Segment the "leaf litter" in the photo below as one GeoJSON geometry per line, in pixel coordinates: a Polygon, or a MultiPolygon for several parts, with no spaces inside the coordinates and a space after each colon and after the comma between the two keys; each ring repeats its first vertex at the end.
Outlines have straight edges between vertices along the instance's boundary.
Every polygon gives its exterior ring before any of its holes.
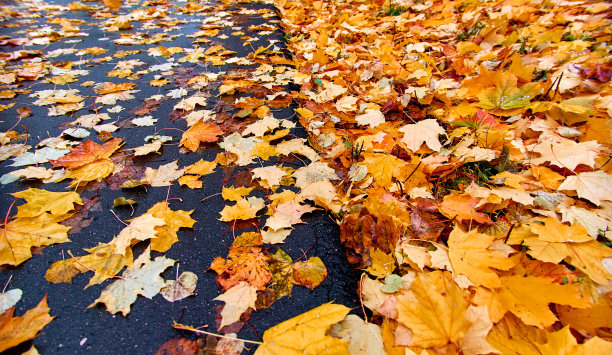
{"type": "MultiPolygon", "coordinates": [[[[268,19],[275,14],[268,10],[232,10],[229,3],[188,2],[175,8],[164,1],[149,2],[141,7],[118,0],[104,0],[103,4],[48,5],[37,11],[61,16],[47,21],[58,30],[26,29],[24,38],[12,38],[4,45],[42,45],[79,40],[83,23],[66,15],[83,10],[102,22],[115,47],[144,44],[155,65],[127,58],[106,74],[118,81],[91,82],[82,66],[97,66],[136,54],[140,51],[63,47],[50,52],[21,49],[3,53],[2,95],[4,115],[17,123],[0,136],[2,158],[21,168],[1,177],[4,185],[28,178],[52,185],[70,179],[70,193],[31,188],[12,194],[17,198],[6,212],[0,254],[3,265],[19,265],[32,257],[32,248],[69,241],[70,219],[93,189],[154,189],[179,185],[222,195],[227,203],[217,218],[227,224],[235,238],[226,256],[218,256],[210,265],[221,289],[218,334],[178,324],[173,327],[220,337],[215,350],[240,353],[245,345],[235,335],[254,310],[268,307],[298,284],[313,289],[326,279],[327,269],[317,255],[299,262],[272,244],[282,244],[305,214],[321,207],[338,223],[348,260],[364,272],[357,291],[362,303],[364,320],[342,305],[326,304],[266,330],[255,353],[334,353],[459,352],[467,353],[605,352],[611,349],[610,323],[596,316],[610,313],[612,285],[610,158],[612,152],[610,83],[608,3],[584,1],[564,2],[491,1],[485,4],[462,1],[274,1],[291,58],[285,58],[276,43],[259,39],[278,27],[269,24],[238,27],[243,12],[268,19]],[[47,116],[64,117],[73,127],[45,145],[29,146],[28,121],[41,118],[22,104],[29,93],[34,106],[48,107],[47,116]],[[193,37],[193,48],[160,46],[174,36],[162,31],[149,35],[139,30],[176,26],[180,13],[205,20],[193,37]],[[201,154],[205,149],[221,148],[215,159],[181,167],[176,161],[152,167],[137,158],[161,154],[173,139],[184,154],[201,154]],[[213,191],[199,179],[221,168],[245,167],[250,170],[244,184],[213,191]],[[119,113],[139,95],[136,81],[143,77],[162,94],[147,98],[129,119],[119,113]],[[228,29],[253,51],[243,58],[217,41],[228,29]],[[293,136],[294,122],[277,118],[274,110],[292,105],[309,141],[293,136]],[[130,147],[114,132],[146,128],[151,135],[140,146],[130,147]],[[173,127],[158,129],[157,105],[171,99],[173,127]],[[31,91],[16,88],[37,81],[50,82],[54,89],[31,91]],[[216,67],[216,71],[193,72],[186,64],[216,67]],[[53,63],[53,58],[75,54],[83,59],[53,63]],[[11,214],[12,206],[20,199],[26,200],[11,214]],[[288,92],[288,83],[300,88],[288,92]]],[[[90,254],[57,261],[47,271],[48,282],[69,282],[81,272],[95,272],[88,286],[115,279],[92,304],[104,303],[109,312],[127,314],[139,294],[151,299],[160,292],[171,302],[194,294],[198,277],[189,272],[166,282],[159,275],[175,261],[162,255],[151,260],[150,250],[164,253],[180,240],[179,229],[193,227],[192,211],[170,210],[168,198],[131,220],[120,233],[87,250],[90,254]],[[149,245],[134,261],[132,255],[138,245],[149,245]]],[[[51,320],[45,301],[31,311],[41,318],[5,347],[30,339],[51,320]]],[[[3,330],[11,335],[22,322],[9,311],[3,330]]],[[[18,14],[8,6],[1,11],[10,20],[18,14]]],[[[201,347],[175,341],[167,347],[201,347]]]]}

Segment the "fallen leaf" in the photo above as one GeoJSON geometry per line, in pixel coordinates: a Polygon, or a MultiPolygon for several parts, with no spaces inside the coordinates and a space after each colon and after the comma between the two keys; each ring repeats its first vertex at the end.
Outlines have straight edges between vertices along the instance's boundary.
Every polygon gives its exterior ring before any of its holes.
{"type": "Polygon", "coordinates": [[[257,294],[256,293],[257,289],[246,282],[242,281],[214,299],[215,300],[226,302],[221,313],[222,318],[220,328],[233,323],[239,321],[241,315],[250,308],[255,309],[255,302],[257,298],[257,294]]]}
{"type": "Polygon", "coordinates": [[[327,277],[327,269],[319,257],[311,257],[306,261],[296,262],[293,266],[293,277],[296,283],[296,284],[307,287],[311,290],[320,285],[327,277]]]}
{"type": "Polygon", "coordinates": [[[22,317],[13,317],[14,311],[13,307],[0,316],[0,351],[4,351],[36,337],[39,331],[52,321],[54,317],[49,315],[50,310],[47,304],[47,298],[46,295],[35,308],[28,310],[22,317]]]}
{"type": "Polygon", "coordinates": [[[14,197],[26,199],[26,204],[18,206],[18,212],[14,217],[35,217],[48,212],[55,216],[64,215],[75,208],[74,204],[83,204],[79,194],[73,191],[65,192],[54,192],[41,189],[31,188],[27,188],[29,189],[18,192],[12,194],[14,197]]]}
{"type": "Polygon", "coordinates": [[[167,280],[164,287],[160,291],[161,295],[169,302],[174,302],[185,298],[193,295],[196,288],[198,279],[197,275],[191,272],[183,272],[176,281],[174,280],[167,280]]]}
{"type": "Polygon", "coordinates": [[[5,292],[0,293],[0,315],[6,311],[14,306],[20,300],[23,293],[21,289],[12,289],[5,292]]]}
{"type": "MultiPolygon", "coordinates": [[[[476,285],[482,285],[491,289],[502,286],[496,270],[508,270],[516,264],[516,261],[510,258],[499,250],[492,249],[492,245],[495,239],[494,237],[482,234],[475,230],[465,233],[456,225],[449,236],[448,244],[449,248],[449,258],[454,272],[465,275],[476,285]]],[[[504,244],[510,253],[515,251],[512,248],[504,244]]]]}
{"type": "Polygon", "coordinates": [[[84,250],[90,253],[87,255],[61,260],[54,263],[50,266],[46,273],[45,278],[48,282],[55,283],[71,283],[73,277],[81,273],[93,270],[95,274],[89,281],[86,287],[101,283],[106,280],[115,276],[126,266],[132,265],[133,260],[133,256],[131,248],[127,248],[124,254],[115,254],[115,245],[108,243],[100,243],[95,247],[84,250]]]}
{"type": "Polygon", "coordinates": [[[36,247],[67,242],[69,241],[67,233],[71,228],[58,223],[70,216],[66,215],[55,216],[46,212],[35,217],[22,217],[14,220],[5,225],[2,231],[4,238],[0,238],[0,264],[5,265],[18,265],[32,257],[31,248],[36,247]]]}
{"type": "Polygon", "coordinates": [[[350,313],[346,318],[339,323],[341,339],[349,343],[348,346],[348,350],[351,355],[371,355],[385,355],[387,354],[384,348],[381,329],[378,325],[367,322],[363,320],[358,316],[350,313]]]}
{"type": "Polygon", "coordinates": [[[443,295],[437,290],[430,276],[426,274],[418,274],[410,289],[410,297],[399,298],[397,302],[398,321],[402,323],[412,331],[412,338],[409,345],[427,348],[435,346],[442,347],[448,344],[459,344],[473,323],[465,318],[465,314],[468,308],[469,304],[465,299],[462,291],[454,282],[450,282],[443,295]]]}
{"type": "Polygon", "coordinates": [[[598,206],[600,205],[603,200],[608,201],[612,200],[612,175],[608,174],[601,170],[596,171],[580,173],[576,175],[568,176],[564,182],[558,187],[559,191],[566,190],[577,191],[578,197],[586,199],[598,206]]]}
{"type": "Polygon", "coordinates": [[[147,213],[135,218],[109,243],[115,246],[115,253],[118,254],[125,255],[127,248],[135,241],[141,241],[153,238],[156,238],[157,231],[156,233],[155,227],[166,225],[165,219],[153,217],[151,213],[147,213]]]}
{"type": "Polygon", "coordinates": [[[218,136],[223,135],[223,131],[215,124],[210,124],[201,122],[203,121],[198,121],[192,126],[183,134],[181,139],[180,144],[192,151],[196,151],[198,148],[201,142],[215,142],[218,140],[218,136]]]}
{"type": "Polygon", "coordinates": [[[325,334],[331,325],[340,321],[347,315],[350,309],[342,305],[327,303],[313,309],[307,312],[272,327],[265,331],[262,338],[263,344],[258,347],[255,353],[257,355],[285,354],[289,352],[297,354],[335,354],[348,353],[348,343],[336,338],[331,337],[325,334]]]}
{"type": "Polygon", "coordinates": [[[125,317],[130,311],[131,305],[136,301],[138,294],[150,299],[159,293],[164,284],[164,280],[158,275],[163,271],[174,264],[174,260],[161,256],[152,261],[150,258],[150,250],[148,247],[134,262],[134,264],[126,269],[121,278],[104,289],[101,294],[88,308],[94,307],[97,303],[104,303],[108,312],[114,314],[121,312],[125,317]]]}
{"type": "Polygon", "coordinates": [[[439,152],[442,147],[439,141],[438,135],[446,134],[445,130],[440,126],[436,119],[427,119],[416,123],[406,125],[398,129],[398,131],[404,133],[402,141],[411,152],[416,152],[424,142],[430,149],[439,152]]]}
{"type": "Polygon", "coordinates": [[[147,213],[158,219],[163,219],[164,224],[158,225],[154,228],[156,237],[151,240],[151,249],[155,251],[166,252],[174,243],[178,242],[178,238],[177,233],[180,228],[192,228],[197,221],[191,217],[193,210],[187,211],[179,210],[175,211],[169,208],[169,202],[158,202],[147,211],[147,213]]]}

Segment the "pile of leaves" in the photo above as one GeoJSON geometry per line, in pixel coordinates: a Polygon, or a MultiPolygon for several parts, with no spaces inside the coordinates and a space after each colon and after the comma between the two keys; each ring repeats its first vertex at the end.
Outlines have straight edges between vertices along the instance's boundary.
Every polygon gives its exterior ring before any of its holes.
{"type": "MultiPolygon", "coordinates": [[[[39,6],[32,14],[88,11],[113,37],[113,46],[144,45],[155,64],[127,58],[141,51],[64,47],[47,52],[23,49],[2,54],[2,99],[30,97],[34,106],[48,107],[47,116],[61,118],[61,133],[29,146],[28,120],[42,119],[16,100],[2,106],[18,123],[0,135],[0,159],[13,158],[15,169],[0,178],[3,185],[29,179],[49,184],[68,184],[69,193],[30,188],[13,194],[16,199],[6,214],[0,246],[0,263],[17,267],[46,245],[69,242],[68,237],[91,224],[90,212],[100,210],[98,189],[139,189],[202,188],[207,176],[220,169],[230,172],[220,186],[207,187],[208,198],[220,194],[227,203],[218,215],[235,237],[227,253],[206,266],[221,288],[216,334],[180,324],[173,327],[221,338],[211,346],[219,353],[241,353],[245,342],[258,344],[257,353],[439,353],[603,353],[611,350],[612,232],[612,143],[609,47],[611,25],[603,2],[453,1],[275,1],[292,59],[285,58],[273,40],[240,57],[221,42],[227,29],[247,47],[278,28],[267,23],[249,26],[250,36],[235,25],[246,15],[273,17],[271,10],[232,10],[229,4],[188,2],[173,6],[164,0],[147,1],[130,11],[135,4],[106,0],[102,3],[39,6]],[[364,320],[342,305],[328,303],[267,330],[261,342],[236,338],[254,310],[269,307],[296,285],[314,288],[326,280],[327,270],[320,258],[304,254],[295,260],[275,244],[283,243],[305,214],[322,207],[338,222],[348,261],[365,271],[357,287],[364,320]],[[161,42],[173,40],[171,30],[148,34],[149,29],[170,29],[183,21],[179,14],[202,17],[191,48],[160,46],[161,42]],[[147,157],[162,155],[176,137],[182,154],[193,155],[219,148],[216,158],[180,167],[177,161],[148,167],[147,157]],[[119,135],[127,129],[144,130],[163,121],[155,112],[161,107],[173,107],[166,128],[150,130],[141,146],[128,147],[119,135]],[[121,121],[120,113],[138,94],[137,79],[165,93],[146,98],[121,121]],[[90,73],[83,65],[99,66],[117,59],[107,82],[83,81],[90,73]],[[295,103],[297,121],[308,131],[308,140],[296,137],[296,123],[275,113],[295,103]],[[56,88],[31,92],[27,83],[52,83],[56,88]],[[88,59],[59,62],[52,58],[73,55],[88,59]],[[100,143],[86,138],[94,131],[100,143]],[[194,69],[214,66],[216,71],[194,69]]],[[[117,236],[106,235],[83,254],[54,262],[45,275],[50,283],[65,283],[82,273],[93,272],[88,287],[109,282],[92,305],[103,303],[109,312],[127,315],[139,295],[151,298],[160,293],[171,302],[194,295],[198,276],[187,271],[175,280],[164,281],[160,274],[176,262],[162,254],[179,242],[179,229],[193,227],[197,212],[171,209],[169,196],[128,221],[117,236]]],[[[81,36],[82,21],[59,16],[48,20],[54,28],[30,28],[24,38],[6,38],[6,45],[42,45],[81,36]]],[[[31,318],[39,318],[19,340],[30,339],[51,320],[45,301],[20,318],[7,311],[0,326],[2,340],[31,318]]],[[[182,339],[166,343],[162,349],[198,349],[203,344],[182,339]]],[[[12,307],[22,294],[12,289],[2,295],[12,307]]],[[[114,206],[133,206],[137,201],[118,197],[114,206]]],[[[14,19],[19,13],[3,7],[3,18],[14,19]]]]}
{"type": "Polygon", "coordinates": [[[371,310],[373,324],[362,321],[359,334],[371,340],[364,345],[357,338],[348,337],[350,353],[537,353],[600,353],[610,351],[612,271],[612,170],[611,75],[609,44],[611,24],[607,16],[608,5],[602,2],[454,1],[278,1],[276,1],[296,67],[292,80],[302,88],[293,95],[300,108],[296,110],[324,164],[335,171],[335,196],[319,202],[336,216],[349,261],[365,271],[359,290],[364,306],[371,310]]]}

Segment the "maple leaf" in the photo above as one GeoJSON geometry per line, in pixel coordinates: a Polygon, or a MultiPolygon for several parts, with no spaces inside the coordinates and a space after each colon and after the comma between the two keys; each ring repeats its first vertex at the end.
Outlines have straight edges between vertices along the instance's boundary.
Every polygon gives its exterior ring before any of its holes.
{"type": "Polygon", "coordinates": [[[175,261],[162,256],[158,257],[153,260],[150,259],[150,248],[147,248],[134,262],[134,264],[127,268],[122,275],[122,278],[116,281],[104,289],[101,294],[88,308],[94,307],[97,303],[104,303],[108,312],[115,314],[121,312],[125,317],[130,311],[131,305],[136,301],[138,294],[150,299],[159,293],[164,284],[164,280],[158,275],[166,269],[173,265],[175,261]]]}
{"type": "Polygon", "coordinates": [[[257,355],[268,355],[285,353],[290,352],[296,354],[333,354],[348,353],[348,343],[336,338],[330,337],[326,333],[330,326],[342,320],[348,313],[350,309],[342,305],[328,303],[320,306],[268,329],[264,333],[262,338],[263,344],[258,347],[255,353],[257,355]]]}
{"type": "Polygon", "coordinates": [[[558,187],[558,190],[572,190],[577,192],[578,197],[587,199],[598,206],[601,205],[602,200],[608,201],[612,200],[612,175],[605,173],[604,171],[598,170],[599,171],[585,172],[572,176],[568,176],[564,182],[558,187]]]}
{"type": "MultiPolygon", "coordinates": [[[[94,90],[98,95],[102,95],[114,93],[131,90],[136,87],[134,83],[124,83],[118,84],[110,82],[105,83],[101,83],[97,84],[94,90]]],[[[115,2],[116,0],[106,0],[115,2]]]]}
{"type": "Polygon", "coordinates": [[[369,125],[370,128],[375,128],[381,124],[385,122],[385,117],[382,112],[378,109],[366,109],[364,114],[359,115],[355,116],[355,119],[359,125],[369,125]]]}
{"type": "Polygon", "coordinates": [[[83,204],[83,203],[78,193],[72,191],[68,192],[54,192],[41,189],[31,188],[27,188],[29,189],[18,192],[12,194],[14,197],[26,199],[26,204],[18,206],[18,212],[14,217],[35,217],[48,212],[55,216],[63,215],[74,209],[74,204],[83,204]]]}
{"type": "Polygon", "coordinates": [[[266,188],[271,189],[280,185],[281,183],[281,179],[288,174],[286,171],[276,166],[268,166],[264,167],[256,168],[252,170],[253,175],[253,179],[259,179],[260,183],[266,188]]]}
{"type": "Polygon", "coordinates": [[[491,223],[491,221],[486,214],[476,211],[476,207],[480,201],[480,198],[474,197],[467,195],[447,195],[442,202],[439,207],[440,212],[444,215],[450,218],[455,218],[460,221],[474,221],[482,223],[491,223]]]}
{"type": "Polygon", "coordinates": [[[184,168],[179,170],[178,165],[176,160],[173,162],[159,166],[159,168],[155,169],[147,167],[145,171],[145,177],[140,181],[145,184],[149,184],[154,187],[159,186],[167,186],[171,185],[173,181],[181,177],[184,173],[184,168]]]}
{"type": "Polygon", "coordinates": [[[239,187],[235,188],[229,187],[223,187],[222,190],[222,195],[223,199],[233,201],[237,201],[242,200],[244,196],[248,195],[254,188],[250,187],[239,187]]]}
{"type": "Polygon", "coordinates": [[[218,136],[223,135],[223,131],[215,124],[210,124],[201,122],[203,121],[198,121],[193,125],[183,134],[181,138],[180,145],[184,146],[188,149],[195,152],[198,148],[201,142],[215,142],[218,140],[218,136]]]}
{"type": "Polygon", "coordinates": [[[476,304],[485,305],[490,309],[494,309],[502,315],[508,311],[513,313],[521,319],[525,324],[532,325],[542,328],[551,325],[558,319],[547,306],[551,303],[566,305],[571,305],[577,308],[587,308],[590,304],[586,297],[581,291],[581,285],[575,284],[559,285],[549,278],[530,276],[525,277],[518,275],[516,276],[500,276],[503,287],[492,291],[479,289],[480,294],[473,300],[476,304]]]}
{"type": "Polygon", "coordinates": [[[199,161],[189,166],[185,167],[185,174],[193,174],[201,176],[211,174],[217,166],[217,162],[213,161],[205,161],[201,159],[199,161]]]}
{"type": "Polygon", "coordinates": [[[39,331],[52,321],[54,317],[49,314],[50,309],[47,304],[47,298],[46,294],[36,307],[27,311],[22,317],[13,317],[15,308],[12,308],[0,315],[0,351],[4,351],[22,343],[35,337],[39,331]]]}
{"type": "Polygon", "coordinates": [[[448,286],[442,296],[436,288],[430,276],[426,274],[419,274],[411,286],[410,293],[412,297],[408,298],[401,298],[397,301],[398,321],[410,328],[413,334],[410,345],[427,348],[432,347],[441,347],[451,343],[457,344],[468,331],[472,325],[471,321],[464,318],[469,304],[465,299],[462,290],[452,281],[448,286]]]}
{"type": "Polygon", "coordinates": [[[238,219],[243,220],[251,219],[256,217],[258,211],[262,209],[265,205],[263,200],[261,198],[251,197],[248,199],[239,199],[235,205],[231,206],[226,205],[220,213],[222,217],[219,220],[227,222],[233,221],[238,219]]]}
{"type": "Polygon", "coordinates": [[[572,334],[569,327],[567,326],[560,330],[547,334],[548,341],[544,344],[536,344],[539,353],[544,355],[563,354],[571,355],[572,354],[604,354],[612,351],[612,343],[602,340],[601,338],[595,337],[582,344],[578,344],[576,339],[572,334]]]}
{"type": "Polygon", "coordinates": [[[71,149],[70,153],[56,160],[51,160],[52,165],[55,167],[65,167],[71,169],[80,167],[100,159],[108,159],[120,146],[122,142],[122,138],[114,138],[101,145],[100,145],[90,140],[88,140],[71,149]]]}
{"type": "Polygon", "coordinates": [[[219,257],[215,258],[211,264],[210,269],[214,270],[219,276],[218,280],[223,289],[227,290],[237,284],[241,281],[245,281],[257,288],[259,290],[263,290],[268,283],[272,279],[272,275],[269,270],[268,259],[265,255],[257,250],[245,250],[241,248],[231,247],[228,255],[228,259],[224,259],[219,257]]]}
{"type": "Polygon", "coordinates": [[[306,205],[302,205],[294,200],[290,200],[290,201],[277,205],[274,210],[274,214],[266,221],[266,226],[276,230],[283,228],[290,228],[293,224],[304,223],[301,219],[301,216],[305,213],[309,213],[316,209],[316,208],[306,205]]]}
{"type": "Polygon", "coordinates": [[[20,300],[23,293],[22,289],[12,289],[8,291],[0,293],[0,315],[6,311],[14,306],[20,300]]]}
{"type": "MultiPolygon", "coordinates": [[[[500,250],[492,249],[493,245],[494,237],[479,233],[476,229],[467,233],[463,232],[457,225],[449,236],[448,244],[449,248],[449,258],[454,272],[465,275],[476,285],[483,285],[489,288],[501,287],[501,283],[498,275],[495,269],[502,270],[510,270],[517,262],[511,259],[500,250]]],[[[502,243],[506,253],[515,251],[512,248],[502,243]]]]}
{"type": "Polygon", "coordinates": [[[587,166],[594,167],[597,152],[600,146],[596,141],[592,141],[577,143],[571,140],[566,139],[560,142],[542,142],[526,148],[533,150],[533,152],[540,153],[540,157],[530,159],[531,164],[542,164],[547,162],[558,167],[573,170],[579,165],[582,164],[587,166]]]}
{"type": "Polygon", "coordinates": [[[507,110],[524,107],[529,105],[531,99],[541,92],[539,83],[530,83],[522,85],[519,89],[517,86],[517,80],[516,76],[508,72],[504,72],[500,78],[500,82],[496,83],[495,88],[489,89],[482,92],[478,95],[480,101],[478,106],[484,109],[491,110],[499,109],[503,110],[507,110]]]}
{"type": "Polygon", "coordinates": [[[151,213],[147,213],[133,219],[128,226],[126,226],[109,244],[115,245],[115,253],[118,254],[125,255],[127,248],[135,241],[141,241],[157,237],[155,227],[166,225],[165,219],[154,217],[151,213]]]}
{"type": "Polygon", "coordinates": [[[400,176],[402,168],[406,165],[406,162],[390,154],[376,153],[368,153],[363,155],[365,159],[363,163],[367,168],[368,172],[380,186],[387,186],[391,184],[393,178],[400,176]]]}
{"type": "Polygon", "coordinates": [[[424,142],[430,149],[439,152],[442,147],[439,141],[438,135],[446,134],[445,130],[441,127],[436,119],[426,119],[414,124],[408,124],[398,129],[398,131],[404,133],[402,141],[411,152],[416,152],[424,142]]]}
{"type": "Polygon", "coordinates": [[[218,328],[223,328],[224,326],[229,325],[240,320],[241,315],[250,308],[255,309],[255,302],[257,298],[257,294],[256,293],[257,289],[246,282],[242,281],[214,299],[215,300],[226,302],[221,313],[222,320],[218,328]]]}
{"type": "Polygon", "coordinates": [[[92,181],[100,181],[112,173],[115,168],[115,164],[111,161],[107,159],[102,160],[97,160],[75,169],[70,170],[59,179],[56,181],[60,181],[64,179],[73,179],[70,186],[72,189],[82,184],[86,184],[92,181]]]}
{"type": "Polygon", "coordinates": [[[5,237],[0,239],[0,264],[5,265],[18,265],[32,257],[31,248],[70,241],[67,232],[71,228],[58,223],[70,216],[66,215],[55,216],[46,212],[35,217],[20,217],[6,224],[0,232],[5,237]]]}
{"type": "Polygon", "coordinates": [[[187,211],[180,210],[174,211],[169,208],[169,202],[158,202],[147,211],[147,214],[151,214],[155,218],[162,219],[164,224],[154,226],[155,236],[151,241],[151,249],[155,251],[166,252],[174,243],[178,242],[177,231],[181,228],[192,228],[197,221],[191,217],[193,210],[187,211]]]}
{"type": "Polygon", "coordinates": [[[367,272],[379,278],[385,277],[394,271],[396,266],[395,260],[392,254],[387,254],[383,251],[378,248],[371,248],[370,251],[371,266],[366,269],[367,272]]]}
{"type": "Polygon", "coordinates": [[[46,272],[45,278],[48,282],[55,283],[71,283],[73,277],[81,273],[94,270],[95,274],[89,281],[85,288],[102,282],[117,275],[123,267],[132,265],[133,260],[133,256],[131,248],[127,248],[124,254],[119,254],[115,253],[115,245],[108,243],[100,243],[95,247],[84,250],[90,253],[86,255],[58,261],[52,264],[46,272]]]}
{"type": "Polygon", "coordinates": [[[334,169],[330,168],[327,163],[321,162],[311,162],[308,166],[297,169],[292,175],[296,180],[294,185],[300,188],[303,188],[307,185],[313,182],[329,180],[334,180],[338,178],[334,169]]]}
{"type": "Polygon", "coordinates": [[[503,354],[521,355],[526,354],[539,354],[538,345],[545,343],[547,339],[547,335],[545,331],[534,326],[530,326],[525,324],[517,317],[511,314],[507,314],[506,316],[494,325],[487,337],[487,341],[495,348],[503,354]]]}

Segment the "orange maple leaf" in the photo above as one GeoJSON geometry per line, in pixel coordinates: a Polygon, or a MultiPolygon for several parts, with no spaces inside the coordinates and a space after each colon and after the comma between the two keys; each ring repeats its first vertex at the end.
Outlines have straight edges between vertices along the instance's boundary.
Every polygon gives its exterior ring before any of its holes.
{"type": "Polygon", "coordinates": [[[224,291],[225,291],[236,285],[241,281],[246,281],[259,290],[264,290],[265,287],[272,278],[271,272],[269,271],[268,258],[256,248],[247,249],[243,248],[230,247],[228,259],[224,259],[219,257],[215,258],[211,264],[210,269],[214,270],[218,275],[218,281],[224,291]]]}
{"type": "Polygon", "coordinates": [[[218,140],[218,136],[222,135],[223,131],[215,124],[209,124],[198,121],[185,132],[182,136],[180,144],[192,151],[196,151],[198,149],[200,142],[215,142],[218,140]]]}
{"type": "Polygon", "coordinates": [[[114,138],[102,145],[96,143],[90,140],[88,140],[71,149],[70,153],[56,160],[52,160],[50,161],[54,167],[65,167],[71,169],[80,167],[99,159],[108,159],[120,146],[122,142],[122,138],[114,138]]]}

